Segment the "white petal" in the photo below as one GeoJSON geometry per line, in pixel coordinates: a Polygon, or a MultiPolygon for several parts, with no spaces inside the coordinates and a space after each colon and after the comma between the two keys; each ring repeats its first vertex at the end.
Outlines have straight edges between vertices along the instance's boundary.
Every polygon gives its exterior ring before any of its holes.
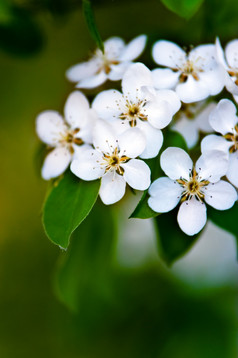
{"type": "Polygon", "coordinates": [[[220,41],[218,37],[217,36],[215,44],[216,50],[216,58],[219,63],[226,69],[228,69],[228,67],[225,57],[224,52],[220,43],[220,41]]]}
{"type": "Polygon", "coordinates": [[[201,143],[201,149],[202,153],[204,153],[208,151],[215,150],[223,151],[228,154],[229,149],[231,145],[231,142],[229,142],[223,137],[212,134],[203,138],[202,142],[201,143]]]}
{"type": "Polygon", "coordinates": [[[208,88],[210,96],[211,95],[216,95],[221,92],[225,84],[225,72],[224,68],[220,65],[215,68],[215,69],[199,73],[199,81],[203,82],[206,86],[208,88]]]}
{"type": "Polygon", "coordinates": [[[87,99],[84,94],[78,91],[73,91],[69,96],[66,101],[64,110],[65,116],[66,121],[69,123],[72,128],[80,128],[86,124],[87,120],[87,116],[89,109],[89,103],[87,99]]]}
{"type": "Polygon", "coordinates": [[[115,116],[117,117],[122,113],[121,108],[124,104],[124,100],[122,95],[119,91],[115,90],[107,90],[99,93],[95,98],[92,104],[92,109],[93,107],[96,111],[99,117],[106,120],[112,120],[115,116]]]}
{"type": "Polygon", "coordinates": [[[71,164],[70,169],[76,176],[84,180],[89,181],[101,178],[105,171],[102,165],[99,164],[103,162],[102,155],[92,148],[91,150],[87,150],[83,151],[77,153],[77,157],[73,160],[71,164]]]}
{"type": "Polygon", "coordinates": [[[161,89],[163,90],[158,90],[156,93],[156,99],[162,101],[160,100],[168,102],[172,110],[172,114],[174,115],[180,108],[181,106],[181,102],[178,96],[175,91],[167,89],[161,89]]]}
{"type": "Polygon", "coordinates": [[[99,120],[96,124],[94,128],[93,135],[93,144],[96,149],[98,149],[104,153],[106,153],[111,154],[118,145],[115,134],[114,133],[113,127],[101,120],[99,120]]]}
{"type": "Polygon", "coordinates": [[[45,111],[39,114],[36,119],[36,130],[37,134],[42,141],[47,144],[51,146],[55,146],[66,132],[67,131],[67,127],[62,117],[58,112],[48,110],[50,111],[45,111]]]}
{"type": "Polygon", "coordinates": [[[176,120],[173,126],[172,125],[172,129],[178,132],[182,135],[186,142],[188,148],[190,148],[194,147],[197,142],[199,138],[199,131],[196,124],[195,120],[187,119],[184,115],[183,117],[176,120]]]}
{"type": "Polygon", "coordinates": [[[82,157],[83,154],[89,150],[93,150],[92,146],[88,144],[77,145],[73,144],[73,147],[74,151],[73,156],[72,154],[73,159],[77,159],[82,157]]]}
{"type": "Polygon", "coordinates": [[[124,168],[124,172],[123,176],[126,182],[133,188],[137,190],[145,190],[149,187],[150,183],[150,169],[146,163],[144,161],[136,159],[132,159],[127,162],[127,163],[120,165],[124,168]]]}
{"type": "Polygon", "coordinates": [[[183,189],[177,182],[170,179],[166,177],[161,177],[153,182],[148,191],[151,196],[148,201],[148,205],[156,212],[161,213],[170,211],[176,207],[181,198],[181,194],[183,189]]]}
{"type": "Polygon", "coordinates": [[[126,45],[120,57],[120,61],[132,61],[141,55],[145,47],[147,39],[147,36],[145,35],[140,35],[135,38],[126,45]]]}
{"type": "Polygon", "coordinates": [[[231,68],[238,69],[238,39],[236,39],[231,41],[227,44],[227,45],[225,49],[226,58],[228,63],[231,68]]]}
{"type": "Polygon", "coordinates": [[[124,40],[119,37],[112,37],[110,38],[104,42],[104,47],[105,53],[108,59],[118,59],[122,51],[124,50],[125,46],[124,40]]]}
{"type": "Polygon", "coordinates": [[[138,128],[130,128],[120,135],[119,134],[118,139],[120,150],[120,155],[124,155],[130,158],[135,158],[139,156],[144,150],[146,145],[146,140],[144,135],[140,129],[138,128]]]}
{"type": "Polygon", "coordinates": [[[234,82],[236,81],[236,77],[235,76],[231,77],[226,71],[225,78],[225,84],[226,88],[230,93],[234,95],[238,95],[238,85],[234,82]]]}
{"type": "Polygon", "coordinates": [[[148,122],[154,127],[158,129],[161,129],[165,127],[171,122],[173,114],[172,108],[170,104],[166,101],[162,100],[158,100],[156,101],[150,101],[146,103],[145,112],[148,117],[147,118],[148,122]]]}
{"type": "Polygon", "coordinates": [[[186,82],[178,84],[176,88],[176,92],[181,100],[182,101],[186,103],[189,103],[199,101],[208,97],[209,95],[209,89],[204,82],[200,81],[201,80],[196,80],[190,75],[189,75],[186,81],[186,82]]]}
{"type": "Polygon", "coordinates": [[[67,70],[66,75],[69,81],[73,82],[77,82],[82,80],[93,75],[98,71],[99,67],[99,63],[96,59],[92,59],[89,61],[80,63],[73,66],[67,70]]]}
{"type": "Polygon", "coordinates": [[[58,177],[60,175],[65,171],[70,163],[72,157],[70,152],[67,148],[63,147],[58,147],[51,151],[46,157],[44,161],[41,173],[43,178],[43,179],[48,180],[52,178],[58,177]]]}
{"type": "Polygon", "coordinates": [[[214,184],[209,184],[204,191],[205,195],[205,199],[206,203],[218,210],[226,210],[232,207],[237,199],[237,193],[234,187],[230,184],[222,180],[214,184]]]}
{"type": "Polygon", "coordinates": [[[97,87],[103,84],[107,79],[107,75],[102,71],[98,72],[100,73],[95,74],[95,75],[84,79],[80,81],[79,82],[76,86],[76,88],[88,88],[88,89],[97,87]]]}
{"type": "Polygon", "coordinates": [[[178,212],[178,218],[177,216],[179,226],[184,233],[190,236],[192,236],[198,233],[205,226],[207,218],[206,209],[206,205],[197,200],[193,197],[191,200],[187,200],[181,204],[181,205],[178,212]]]}
{"type": "Polygon", "coordinates": [[[141,121],[138,121],[137,128],[139,128],[143,133],[145,137],[146,141],[146,146],[144,151],[140,154],[140,158],[145,159],[153,158],[158,155],[160,149],[161,149],[163,142],[163,135],[161,131],[161,130],[152,127],[149,123],[141,121]]]}
{"type": "Polygon", "coordinates": [[[209,117],[209,122],[213,129],[218,132],[224,135],[228,133],[233,132],[235,126],[238,121],[238,119],[236,116],[236,108],[235,106],[230,100],[226,99],[221,99],[216,108],[212,111],[209,117]]]}
{"type": "Polygon", "coordinates": [[[114,203],[118,201],[123,197],[125,193],[126,183],[123,177],[114,172],[109,172],[103,176],[101,180],[101,184],[99,193],[100,197],[104,204],[109,205],[114,203]]]}
{"type": "Polygon", "coordinates": [[[201,69],[205,72],[213,70],[215,70],[218,65],[216,59],[216,49],[214,44],[207,44],[205,45],[201,45],[196,47],[192,50],[190,52],[188,56],[188,57],[191,62],[195,63],[196,67],[200,68],[201,69]]]}
{"type": "Polygon", "coordinates": [[[124,62],[116,65],[115,64],[111,64],[110,67],[110,71],[108,75],[108,79],[112,81],[116,81],[121,80],[125,72],[131,64],[131,62],[124,62]]]}
{"type": "Polygon", "coordinates": [[[237,187],[238,187],[238,152],[234,152],[229,155],[229,163],[228,170],[226,175],[228,179],[231,183],[237,187]]]}
{"type": "Polygon", "coordinates": [[[191,159],[187,153],[183,150],[181,148],[173,147],[168,147],[161,155],[160,162],[162,170],[173,180],[181,178],[181,177],[188,180],[189,179],[189,175],[193,167],[193,163],[191,159]]]}
{"type": "Polygon", "coordinates": [[[214,183],[220,180],[220,178],[226,174],[228,167],[228,157],[226,152],[215,150],[210,150],[212,151],[207,151],[202,154],[197,161],[195,167],[197,172],[201,179],[208,180],[213,183],[214,183]]]}
{"type": "Polygon", "coordinates": [[[213,132],[213,130],[209,122],[209,116],[212,110],[216,107],[217,103],[215,102],[210,102],[197,114],[195,119],[197,127],[202,131],[206,133],[213,132]]]}
{"type": "Polygon", "coordinates": [[[179,46],[172,42],[163,40],[160,40],[155,43],[152,50],[152,55],[155,62],[160,65],[172,68],[177,68],[179,67],[186,62],[186,54],[179,46]]]}
{"type": "Polygon", "coordinates": [[[144,64],[140,63],[135,63],[130,66],[125,73],[122,80],[122,86],[123,94],[128,97],[132,101],[137,103],[139,99],[144,98],[144,94],[142,90],[141,92],[141,87],[146,86],[152,87],[153,85],[151,72],[144,64]]]}
{"type": "Polygon", "coordinates": [[[152,71],[152,77],[154,86],[158,89],[171,89],[175,87],[179,80],[179,77],[181,73],[180,71],[173,71],[170,69],[155,69],[153,70],[152,71]]]}
{"type": "Polygon", "coordinates": [[[237,104],[238,102],[238,95],[233,95],[233,97],[236,102],[237,104]]]}

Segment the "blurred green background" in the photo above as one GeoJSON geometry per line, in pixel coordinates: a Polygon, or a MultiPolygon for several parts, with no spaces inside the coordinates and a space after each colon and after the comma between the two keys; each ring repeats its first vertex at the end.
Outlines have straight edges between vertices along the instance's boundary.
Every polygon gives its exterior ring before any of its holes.
{"type": "MultiPolygon", "coordinates": [[[[129,194],[130,208],[124,201],[111,212],[104,209],[98,202],[91,215],[94,225],[87,219],[74,234],[69,252],[65,253],[49,242],[43,231],[41,223],[41,209],[47,185],[40,177],[39,164],[36,158],[39,145],[34,128],[36,115],[42,110],[51,109],[62,111],[65,100],[74,86],[65,80],[65,70],[70,66],[86,58],[94,44],[90,36],[81,11],[79,0],[0,0],[0,58],[1,80],[0,113],[1,180],[0,191],[1,200],[0,213],[0,358],[40,357],[99,358],[232,358],[238,357],[237,277],[236,250],[234,238],[210,225],[189,254],[171,268],[167,268],[158,260],[152,224],[148,221],[126,220],[135,202],[133,196],[129,194]],[[114,237],[114,225],[118,228],[118,236],[114,237]],[[112,215],[117,209],[119,213],[116,220],[112,215]]],[[[223,44],[238,36],[238,3],[234,0],[223,1],[205,0],[189,20],[183,18],[170,11],[158,0],[106,0],[94,1],[95,15],[102,39],[117,35],[128,41],[139,34],[146,33],[149,37],[148,46],[141,59],[152,68],[151,45],[157,39],[168,39],[186,46],[213,41],[218,34],[223,44]]]]}

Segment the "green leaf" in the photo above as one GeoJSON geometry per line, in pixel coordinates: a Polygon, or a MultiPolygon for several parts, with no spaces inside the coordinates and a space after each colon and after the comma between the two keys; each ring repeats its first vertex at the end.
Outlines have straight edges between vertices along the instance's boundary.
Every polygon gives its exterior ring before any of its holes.
{"type": "Polygon", "coordinates": [[[238,218],[238,203],[236,202],[232,208],[228,210],[220,211],[213,208],[209,206],[208,209],[208,218],[215,224],[221,228],[228,231],[233,234],[236,238],[237,244],[237,260],[238,258],[238,226],[237,222],[238,218]]]}
{"type": "Polygon", "coordinates": [[[202,4],[204,0],[161,0],[161,1],[167,8],[181,17],[188,19],[192,17],[197,11],[202,4]]]}
{"type": "Polygon", "coordinates": [[[168,213],[162,214],[155,219],[158,231],[157,240],[159,255],[165,262],[169,266],[173,264],[176,260],[180,258],[188,252],[192,247],[199,237],[201,232],[199,234],[192,236],[187,235],[179,228],[177,220],[177,213],[178,209],[174,209],[174,210],[168,213]]]}
{"type": "Polygon", "coordinates": [[[45,202],[43,210],[43,223],[45,231],[50,240],[61,247],[66,249],[69,244],[69,240],[72,233],[88,215],[96,201],[98,195],[100,184],[100,180],[89,182],[80,180],[69,171],[68,171],[56,186],[54,185],[45,202]]]}
{"type": "Polygon", "coordinates": [[[111,268],[114,251],[116,235],[115,223],[112,214],[111,208],[107,207],[99,202],[97,202],[90,215],[74,233],[72,239],[72,243],[69,249],[66,253],[62,253],[61,259],[55,277],[55,290],[58,298],[72,310],[77,311],[83,310],[90,305],[90,312],[96,309],[100,300],[107,298],[110,293],[110,286],[111,268]]]}
{"type": "Polygon", "coordinates": [[[131,214],[129,218],[133,218],[146,219],[155,217],[159,215],[159,213],[154,212],[148,205],[148,199],[149,197],[146,190],[143,194],[138,204],[132,214],[131,214]]]}
{"type": "Polygon", "coordinates": [[[83,0],[82,4],[83,6],[83,11],[88,27],[90,33],[92,37],[96,43],[99,49],[103,52],[104,52],[104,45],[99,32],[96,25],[94,15],[92,6],[90,0],[83,0]]]}

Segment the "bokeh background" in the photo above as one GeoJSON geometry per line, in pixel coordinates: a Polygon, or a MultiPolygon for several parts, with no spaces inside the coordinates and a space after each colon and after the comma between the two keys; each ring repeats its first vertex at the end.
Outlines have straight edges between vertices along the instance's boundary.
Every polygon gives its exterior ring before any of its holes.
{"type": "MultiPolygon", "coordinates": [[[[0,149],[1,174],[0,199],[0,358],[54,357],[63,358],[231,358],[238,358],[238,310],[237,299],[238,287],[235,237],[209,223],[202,236],[187,255],[168,269],[158,257],[153,225],[150,221],[126,220],[136,203],[133,194],[111,211],[104,212],[99,202],[91,214],[94,226],[87,219],[74,234],[68,252],[63,252],[49,241],[45,235],[41,223],[41,210],[47,186],[40,177],[39,142],[35,133],[35,117],[41,111],[47,109],[63,110],[64,103],[73,86],[65,80],[65,69],[85,58],[94,46],[83,17],[80,0],[0,0],[0,7],[0,149]],[[113,226],[118,230],[115,238],[113,226]]],[[[141,59],[152,68],[151,45],[156,39],[168,39],[185,46],[214,42],[215,36],[219,36],[223,44],[238,37],[238,4],[236,0],[204,0],[193,16],[188,20],[172,12],[158,0],[95,0],[93,4],[97,23],[103,40],[115,34],[128,41],[143,32],[149,36],[148,46],[141,59]]]]}

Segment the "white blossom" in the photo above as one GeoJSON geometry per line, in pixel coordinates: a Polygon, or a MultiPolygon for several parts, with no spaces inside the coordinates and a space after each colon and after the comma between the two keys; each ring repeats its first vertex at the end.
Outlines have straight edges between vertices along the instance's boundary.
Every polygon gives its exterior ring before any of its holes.
{"type": "Polygon", "coordinates": [[[104,53],[98,48],[89,60],[89,61],[77,64],[70,68],[66,73],[67,78],[72,82],[77,82],[76,88],[94,88],[101,85],[108,79],[112,81],[122,80],[121,79],[124,73],[133,60],[140,56],[145,47],[147,38],[145,35],[140,35],[126,45],[123,39],[116,37],[112,37],[104,42],[104,53]]]}
{"type": "Polygon", "coordinates": [[[122,134],[118,135],[114,133],[113,129],[106,123],[101,122],[96,124],[93,136],[93,141],[94,149],[90,149],[78,154],[71,163],[71,170],[75,175],[84,180],[89,181],[101,178],[101,184],[99,194],[103,203],[107,205],[112,204],[118,201],[125,195],[126,183],[135,190],[144,190],[148,188],[150,184],[150,169],[144,161],[135,158],[139,156],[143,151],[145,147],[145,139],[139,129],[129,129],[122,134]]]}
{"type": "Polygon", "coordinates": [[[46,157],[42,169],[42,177],[46,180],[57,177],[65,171],[69,165],[75,152],[84,150],[87,148],[87,144],[92,143],[91,133],[95,117],[95,112],[89,108],[89,104],[87,99],[79,90],[71,93],[66,101],[64,110],[65,118],[62,117],[58,112],[51,110],[45,111],[39,114],[36,120],[36,131],[40,139],[52,149],[46,157]]]}
{"type": "Polygon", "coordinates": [[[98,94],[93,102],[92,106],[95,110],[99,117],[109,122],[115,126],[119,134],[130,128],[139,128],[143,133],[146,139],[146,145],[145,150],[141,153],[140,157],[145,159],[155,157],[158,153],[162,145],[163,137],[161,129],[168,125],[172,119],[173,115],[179,110],[181,104],[179,99],[175,92],[171,90],[164,90],[156,91],[153,87],[153,82],[151,72],[143,63],[137,63],[131,65],[125,73],[122,79],[122,93],[116,90],[110,90],[104,91],[98,94]]]}
{"type": "Polygon", "coordinates": [[[209,123],[209,115],[211,111],[215,108],[216,104],[215,102],[200,101],[200,102],[189,103],[187,104],[183,103],[179,112],[175,115],[173,124],[171,128],[176,131],[180,133],[184,138],[186,142],[188,148],[194,147],[197,143],[199,139],[199,132],[205,133],[209,133],[214,131],[209,123]]]}
{"type": "Polygon", "coordinates": [[[161,40],[154,43],[152,54],[156,63],[167,68],[161,69],[156,69],[152,71],[155,87],[159,89],[174,88],[181,100],[186,103],[194,102],[202,100],[211,95],[216,95],[223,89],[225,80],[223,67],[219,64],[217,62],[215,58],[216,53],[214,44],[201,45],[193,49],[187,53],[175,43],[167,41],[161,40]]]}
{"type": "Polygon", "coordinates": [[[209,119],[210,124],[212,127],[219,135],[213,134],[207,136],[202,140],[201,145],[201,149],[203,153],[204,153],[213,149],[222,150],[227,154],[229,162],[228,170],[226,174],[227,177],[230,182],[238,188],[238,118],[236,114],[236,107],[230,100],[226,99],[222,99],[217,105],[215,109],[211,113],[209,119]]]}
{"type": "Polygon", "coordinates": [[[211,151],[201,155],[194,166],[192,161],[188,154],[182,149],[174,147],[168,147],[162,154],[160,160],[161,167],[168,177],[162,177],[153,182],[149,189],[150,197],[147,204],[156,212],[162,213],[170,211],[176,207],[179,202],[181,203],[178,212],[177,220],[182,231],[191,236],[197,234],[205,225],[207,218],[206,207],[205,202],[218,210],[225,210],[231,208],[237,199],[237,193],[234,187],[229,183],[219,179],[226,174],[228,164],[227,155],[221,151],[211,151]]]}
{"type": "Polygon", "coordinates": [[[229,42],[226,46],[224,52],[223,50],[220,43],[219,38],[218,37],[216,40],[216,53],[217,61],[223,66],[225,75],[225,85],[227,90],[234,95],[235,99],[237,98],[238,92],[238,39],[233,40],[229,42]]]}

